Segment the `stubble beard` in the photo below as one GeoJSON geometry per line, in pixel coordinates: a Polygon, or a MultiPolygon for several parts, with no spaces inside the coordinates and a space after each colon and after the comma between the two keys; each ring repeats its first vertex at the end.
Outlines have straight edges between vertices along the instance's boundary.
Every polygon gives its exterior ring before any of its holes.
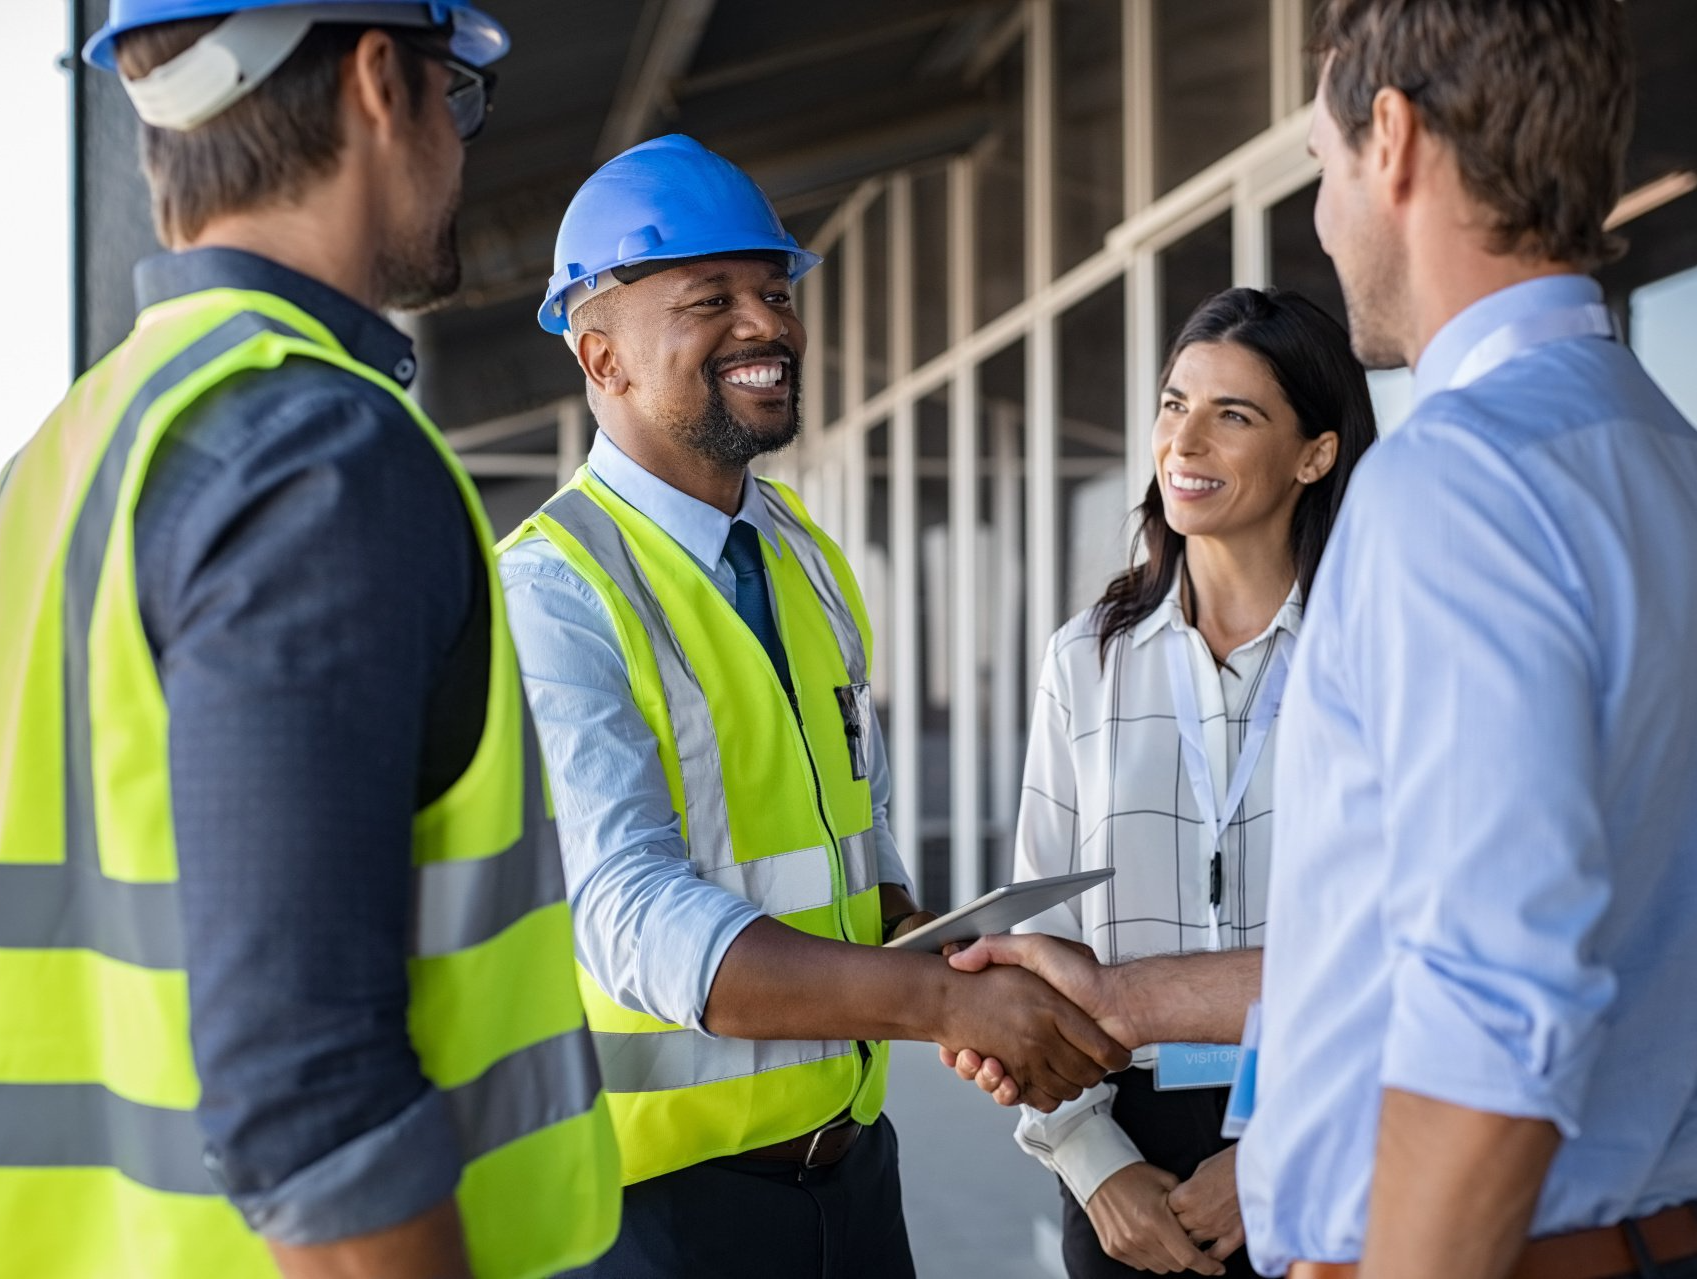
{"type": "Polygon", "coordinates": [[[1382,235],[1373,237],[1355,258],[1356,267],[1346,272],[1341,263],[1335,262],[1343,295],[1353,352],[1364,368],[1371,371],[1403,368],[1407,363],[1404,327],[1406,313],[1406,258],[1401,246],[1382,235]]]}
{"type": "Polygon", "coordinates": [[[457,222],[459,201],[457,191],[453,200],[444,206],[436,224],[405,243],[379,250],[375,262],[379,291],[385,309],[413,313],[422,313],[439,308],[458,292],[462,278],[462,265],[458,244],[457,222]]]}
{"type": "Polygon", "coordinates": [[[726,401],[718,378],[709,367],[702,370],[707,386],[707,401],[695,419],[682,425],[681,434],[692,450],[706,461],[727,470],[742,470],[758,457],[785,449],[798,437],[801,427],[799,408],[800,374],[799,363],[792,351],[785,375],[790,387],[788,416],[774,427],[753,426],[736,418],[726,401]]]}

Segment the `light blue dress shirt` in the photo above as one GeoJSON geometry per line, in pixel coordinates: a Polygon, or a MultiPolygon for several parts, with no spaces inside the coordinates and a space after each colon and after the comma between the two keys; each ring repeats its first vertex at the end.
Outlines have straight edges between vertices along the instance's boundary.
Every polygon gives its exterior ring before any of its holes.
{"type": "MultiPolygon", "coordinates": [[[[544,538],[535,535],[516,544],[499,560],[510,623],[549,772],[579,956],[600,987],[622,1005],[698,1030],[718,964],[736,936],[762,912],[746,900],[698,878],[689,857],[653,735],[632,697],[623,652],[600,597],[544,538]]],[[[734,606],[735,573],[722,554],[734,519],[671,486],[636,464],[603,433],[598,432],[587,463],[598,478],[673,537],[734,606]]],[[[870,736],[869,779],[880,880],[912,889],[888,828],[889,773],[881,735],[875,717],[870,736]]],[[[746,476],[737,520],[748,522],[779,555],[783,554],[776,528],[753,477],[746,476]]]]}
{"type": "Polygon", "coordinates": [[[1600,289],[1581,276],[1526,282],[1483,299],[1445,325],[1418,362],[1414,415],[1357,470],[1313,591],[1282,712],[1257,1106],[1238,1157],[1239,1188],[1253,1261],[1263,1273],[1282,1273],[1294,1258],[1340,1262],[1361,1256],[1382,1087],[1394,1087],[1476,1110],[1552,1120],[1565,1136],[1534,1217],[1534,1236],[1600,1225],[1697,1197],[1697,684],[1691,665],[1697,634],[1697,436],[1619,342],[1582,337],[1539,343],[1462,387],[1450,388],[1471,351],[1508,325],[1546,322],[1552,311],[1601,303],[1600,289]]]}

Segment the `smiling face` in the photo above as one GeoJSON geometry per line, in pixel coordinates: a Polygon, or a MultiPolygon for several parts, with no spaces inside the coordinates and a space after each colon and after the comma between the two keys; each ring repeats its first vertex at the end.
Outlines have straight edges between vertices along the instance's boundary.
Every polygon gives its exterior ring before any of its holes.
{"type": "Polygon", "coordinates": [[[624,408],[644,426],[662,428],[707,462],[730,469],[742,468],[759,455],[786,447],[799,433],[798,390],[807,337],[793,306],[788,275],[783,267],[763,258],[727,258],[685,263],[618,287],[617,319],[606,336],[624,378],[624,408]]]}
{"type": "Polygon", "coordinates": [[[1289,543],[1291,517],[1305,486],[1323,477],[1331,467],[1337,444],[1335,431],[1306,439],[1280,386],[1261,358],[1249,349],[1231,343],[1197,342],[1181,350],[1172,365],[1152,434],[1153,457],[1168,525],[1181,536],[1231,539],[1265,537],[1284,547],[1289,543]]]}

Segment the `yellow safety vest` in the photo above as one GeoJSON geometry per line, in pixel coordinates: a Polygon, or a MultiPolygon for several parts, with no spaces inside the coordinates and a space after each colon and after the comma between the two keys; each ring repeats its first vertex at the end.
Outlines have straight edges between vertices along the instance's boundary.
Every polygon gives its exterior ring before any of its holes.
{"type": "MultiPolygon", "coordinates": [[[[877,862],[864,753],[871,715],[867,681],[871,630],[852,572],[838,549],[812,522],[793,492],[766,480],[760,486],[785,548],[779,556],[761,541],[796,699],[793,708],[765,650],[713,583],[671,536],[585,469],[497,550],[540,532],[599,595],[619,636],[635,701],[653,732],[695,871],[791,926],[815,936],[868,944],[882,941],[877,862]]],[[[580,983],[612,1107],[626,1183],[799,1136],[847,1110],[869,1124],[880,1114],[887,1075],[887,1043],[756,1041],[710,1037],[621,1006],[580,969],[580,983]]]]}
{"type": "MultiPolygon", "coordinates": [[[[404,404],[454,476],[484,547],[492,540],[476,491],[435,430],[393,381],[352,359],[314,317],[272,294],[215,288],[148,307],[125,343],[82,378],[0,482],[0,1197],[0,1275],[243,1279],[277,1274],[264,1243],[217,1190],[204,1165],[177,899],[165,699],[138,613],[133,518],[155,449],[176,416],[229,376],[305,356],[370,379],[404,404]]],[[[466,1162],[456,1196],[476,1274],[527,1279],[589,1262],[616,1237],[620,1202],[613,1132],[573,974],[572,930],[547,797],[491,553],[484,551],[491,597],[491,660],[483,734],[466,772],[415,817],[410,1033],[425,1073],[446,1096],[466,1162]]]]}

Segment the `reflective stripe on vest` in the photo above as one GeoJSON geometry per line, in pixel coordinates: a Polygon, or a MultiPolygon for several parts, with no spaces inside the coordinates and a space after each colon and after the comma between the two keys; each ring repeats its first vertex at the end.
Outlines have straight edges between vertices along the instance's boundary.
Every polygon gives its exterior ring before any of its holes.
{"type": "MultiPolygon", "coordinates": [[[[174,884],[124,882],[101,875],[93,848],[68,842],[66,862],[48,865],[0,865],[0,948],[89,950],[138,967],[168,970],[182,968],[174,884]]],[[[466,949],[495,936],[539,906],[564,900],[565,890],[556,829],[545,811],[543,784],[536,752],[527,752],[525,794],[529,814],[520,838],[503,851],[490,857],[429,862],[414,869],[416,908],[411,953],[420,956],[439,956],[466,949]]],[[[93,835],[93,812],[67,786],[67,829],[93,835]]],[[[81,752],[80,767],[88,768],[86,733],[69,735],[71,751],[81,752]]]]}
{"type": "MultiPolygon", "coordinates": [[[[3,1166],[49,1168],[112,1167],[139,1184],[165,1193],[219,1195],[204,1162],[204,1139],[193,1112],[139,1104],[119,1096],[98,1084],[0,1084],[0,1136],[3,1140],[3,1166]]],[[[602,1087],[587,1028],[580,1027],[504,1057],[477,1080],[444,1093],[455,1121],[463,1157],[469,1161],[549,1125],[591,1111],[602,1087]]]]}
{"type": "MultiPolygon", "coordinates": [[[[27,832],[0,851],[0,981],[0,1078],[0,1220],[9,1221],[7,1255],[28,1272],[56,1249],[66,1273],[275,1275],[275,1265],[216,1187],[202,1157],[171,834],[162,694],[139,628],[129,536],[152,453],[175,417],[225,376],[314,357],[391,391],[453,475],[481,547],[491,539],[475,490],[429,423],[392,382],[347,357],[318,322],[280,298],[216,289],[150,308],[126,343],[81,380],[31,448],[0,473],[0,523],[20,552],[0,569],[0,612],[12,605],[0,679],[14,680],[52,653],[58,693],[0,700],[0,829],[27,832]],[[62,804],[22,794],[19,776],[61,789],[62,804]],[[58,738],[63,751],[19,752],[58,738]]],[[[457,1194],[469,1254],[480,1276],[536,1275],[583,1265],[604,1250],[618,1230],[617,1156],[592,1041],[573,981],[570,918],[546,789],[491,557],[482,555],[491,588],[489,694],[482,737],[467,771],[415,819],[409,1025],[423,1068],[441,1091],[467,1166],[457,1194]]]]}
{"type": "Polygon", "coordinates": [[[666,1091],[759,1074],[787,1067],[813,1063],[844,1055],[853,1046],[844,1041],[760,1041],[708,1037],[687,1028],[666,1031],[637,1033],[595,1032],[594,1038],[608,1089],[621,1093],[666,1091]]]}

